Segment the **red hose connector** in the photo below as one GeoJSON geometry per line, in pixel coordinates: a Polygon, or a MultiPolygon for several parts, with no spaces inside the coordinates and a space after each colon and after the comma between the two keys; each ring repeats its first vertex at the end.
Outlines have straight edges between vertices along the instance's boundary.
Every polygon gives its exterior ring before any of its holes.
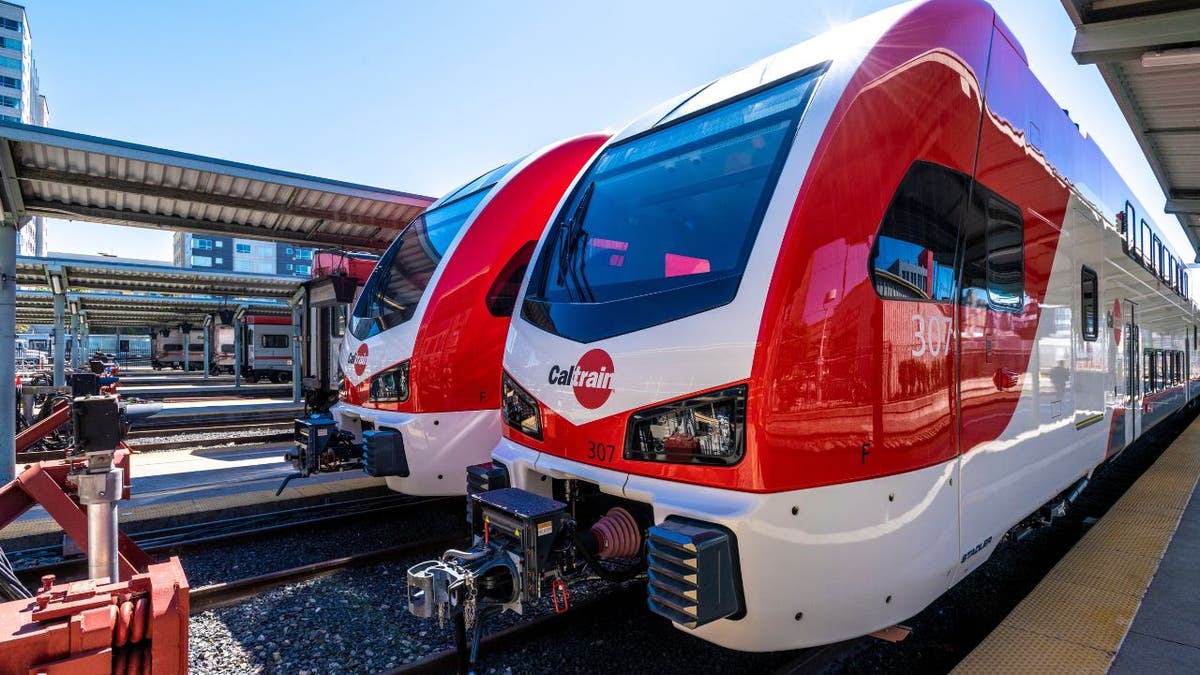
{"type": "Polygon", "coordinates": [[[590,529],[600,543],[597,555],[601,559],[618,558],[628,558],[636,556],[640,551],[642,543],[641,530],[633,516],[624,507],[612,507],[607,514],[594,524],[590,529]]]}

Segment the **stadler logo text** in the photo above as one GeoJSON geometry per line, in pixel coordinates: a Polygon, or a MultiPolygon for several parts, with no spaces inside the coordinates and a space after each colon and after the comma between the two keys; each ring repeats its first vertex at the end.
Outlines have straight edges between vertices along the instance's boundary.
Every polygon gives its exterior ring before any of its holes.
{"type": "Polygon", "coordinates": [[[366,342],[360,344],[353,356],[353,368],[356,376],[361,376],[365,371],[367,365],[368,349],[366,342]]]}
{"type": "Polygon", "coordinates": [[[556,385],[571,386],[577,399],[585,408],[594,409],[603,405],[612,394],[612,381],[615,371],[611,356],[601,349],[594,349],[584,354],[575,366],[568,367],[552,366],[549,372],[548,383],[556,385]]]}

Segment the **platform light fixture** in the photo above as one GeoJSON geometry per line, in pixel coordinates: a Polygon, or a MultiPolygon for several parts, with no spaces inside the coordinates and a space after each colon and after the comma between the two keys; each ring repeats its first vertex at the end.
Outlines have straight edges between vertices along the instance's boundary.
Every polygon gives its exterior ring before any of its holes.
{"type": "Polygon", "coordinates": [[[80,310],[79,301],[76,299],[72,299],[69,304],[71,314],[79,314],[80,310]]]}
{"type": "Polygon", "coordinates": [[[1200,48],[1184,48],[1182,49],[1158,50],[1145,52],[1141,57],[1141,65],[1148,68],[1191,65],[1200,65],[1200,48]]]}

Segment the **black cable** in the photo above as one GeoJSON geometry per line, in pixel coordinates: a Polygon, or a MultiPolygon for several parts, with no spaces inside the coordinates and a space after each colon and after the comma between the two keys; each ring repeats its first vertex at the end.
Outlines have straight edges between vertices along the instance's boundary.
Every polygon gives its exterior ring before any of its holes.
{"type": "Polygon", "coordinates": [[[0,594],[10,600],[18,600],[31,598],[32,594],[20,583],[10,562],[4,552],[2,547],[0,547],[0,594]]]}

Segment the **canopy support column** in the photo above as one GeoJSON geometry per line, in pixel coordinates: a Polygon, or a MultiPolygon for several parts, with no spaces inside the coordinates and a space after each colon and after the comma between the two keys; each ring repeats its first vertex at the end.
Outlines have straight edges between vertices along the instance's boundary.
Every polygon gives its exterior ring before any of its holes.
{"type": "Polygon", "coordinates": [[[65,385],[65,322],[66,300],[65,294],[55,294],[54,299],[54,306],[55,320],[53,350],[53,385],[57,387],[65,385]]]}
{"type": "Polygon", "coordinates": [[[17,230],[15,223],[5,221],[0,227],[0,485],[6,484],[15,478],[16,457],[15,444],[16,427],[15,350],[16,328],[16,287],[17,283],[16,266],[17,230]]]}
{"type": "Polygon", "coordinates": [[[242,312],[239,310],[235,316],[234,321],[234,350],[235,354],[234,363],[235,388],[240,388],[242,383],[242,358],[243,350],[242,348],[243,336],[242,312]]]}
{"type": "Polygon", "coordinates": [[[294,403],[299,403],[301,399],[301,364],[302,360],[301,339],[301,322],[302,304],[295,304],[292,309],[292,394],[294,403]]]}

